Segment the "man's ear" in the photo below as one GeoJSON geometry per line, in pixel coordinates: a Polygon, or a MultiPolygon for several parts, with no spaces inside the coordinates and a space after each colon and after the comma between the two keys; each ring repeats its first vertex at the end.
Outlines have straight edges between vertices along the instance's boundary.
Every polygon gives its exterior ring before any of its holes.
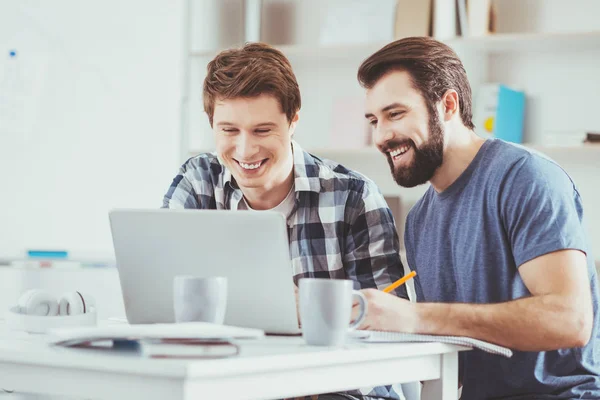
{"type": "Polygon", "coordinates": [[[460,110],[458,93],[452,89],[448,89],[441,98],[442,114],[445,122],[451,120],[454,115],[459,114],[460,110]]]}
{"type": "Polygon", "coordinates": [[[299,111],[298,111],[291,120],[289,129],[290,135],[290,137],[293,137],[299,118],[299,111]]]}

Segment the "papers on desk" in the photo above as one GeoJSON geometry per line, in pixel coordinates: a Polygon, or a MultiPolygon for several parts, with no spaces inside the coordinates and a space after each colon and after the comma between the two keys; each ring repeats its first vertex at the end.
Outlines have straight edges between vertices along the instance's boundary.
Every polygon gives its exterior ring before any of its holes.
{"type": "Polygon", "coordinates": [[[436,342],[452,344],[475,348],[490,353],[503,356],[508,358],[512,357],[512,351],[507,348],[480,340],[467,337],[453,336],[445,336],[401,333],[395,332],[371,331],[359,331],[365,333],[365,337],[357,339],[363,342],[374,343],[420,342],[436,342]]]}
{"type": "Polygon", "coordinates": [[[128,341],[147,340],[151,341],[164,340],[194,340],[217,341],[227,341],[237,339],[256,339],[264,337],[264,330],[244,328],[199,322],[191,323],[165,324],[115,325],[96,327],[49,329],[47,342],[51,345],[62,346],[73,346],[84,345],[92,342],[111,341],[128,341]]]}

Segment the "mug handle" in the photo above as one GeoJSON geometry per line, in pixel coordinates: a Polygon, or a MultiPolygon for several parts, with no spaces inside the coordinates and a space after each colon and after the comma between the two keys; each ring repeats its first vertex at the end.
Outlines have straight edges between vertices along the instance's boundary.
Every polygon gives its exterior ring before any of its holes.
{"type": "Polygon", "coordinates": [[[355,330],[364,320],[366,316],[368,307],[366,298],[364,294],[359,291],[355,290],[353,290],[353,296],[356,296],[358,299],[360,307],[360,313],[358,317],[354,322],[350,324],[349,329],[351,330],[355,330]]]}

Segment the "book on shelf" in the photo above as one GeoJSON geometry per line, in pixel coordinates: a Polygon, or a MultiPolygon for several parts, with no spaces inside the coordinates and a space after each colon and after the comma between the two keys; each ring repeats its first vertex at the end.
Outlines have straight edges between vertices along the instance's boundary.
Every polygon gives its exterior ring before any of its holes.
{"type": "Polygon", "coordinates": [[[422,0],[418,1],[410,0],[398,0],[396,4],[396,8],[394,30],[394,38],[399,39],[399,38],[415,36],[430,36],[432,27],[432,0],[422,0]]]}
{"type": "Polygon", "coordinates": [[[435,1],[433,7],[432,36],[438,40],[446,40],[454,38],[457,32],[457,9],[455,0],[448,0],[444,1],[435,1]]]}
{"type": "Polygon", "coordinates": [[[600,132],[586,132],[586,137],[584,141],[584,143],[592,143],[596,144],[600,143],[600,132]]]}
{"type": "Polygon", "coordinates": [[[525,114],[525,93],[503,84],[490,83],[481,86],[474,99],[474,104],[473,120],[477,134],[486,138],[493,137],[515,143],[523,143],[524,118],[525,114]]]}
{"type": "Polygon", "coordinates": [[[470,36],[483,36],[490,33],[491,17],[491,8],[492,4],[491,0],[469,0],[467,4],[467,16],[470,36]]]}
{"type": "Polygon", "coordinates": [[[467,0],[457,0],[457,15],[458,27],[460,36],[469,36],[469,30],[467,12],[467,0]]]}

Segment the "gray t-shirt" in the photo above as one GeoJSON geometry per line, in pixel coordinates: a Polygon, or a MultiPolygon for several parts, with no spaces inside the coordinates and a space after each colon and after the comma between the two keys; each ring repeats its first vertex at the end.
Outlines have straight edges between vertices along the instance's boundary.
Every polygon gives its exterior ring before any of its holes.
{"type": "Polygon", "coordinates": [[[544,352],[515,352],[511,360],[476,350],[460,353],[460,374],[464,386],[462,400],[503,399],[600,399],[600,355],[598,303],[599,294],[595,268],[584,226],[581,198],[572,180],[560,166],[538,153],[498,140],[487,140],[462,175],[448,188],[439,194],[431,187],[412,209],[407,218],[405,239],[408,263],[418,274],[414,284],[418,302],[498,303],[531,295],[517,272],[520,265],[539,256],[561,249],[578,249],[586,252],[593,299],[594,322],[591,340],[585,347],[544,352]]]}

